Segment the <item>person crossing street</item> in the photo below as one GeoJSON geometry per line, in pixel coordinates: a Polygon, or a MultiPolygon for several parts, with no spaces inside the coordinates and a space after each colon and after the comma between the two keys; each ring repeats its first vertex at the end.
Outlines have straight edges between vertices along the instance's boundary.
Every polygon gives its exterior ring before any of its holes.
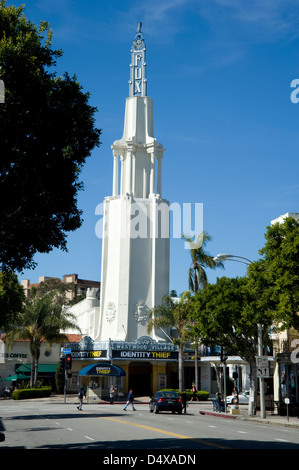
{"type": "Polygon", "coordinates": [[[135,412],[136,410],[134,406],[134,400],[133,391],[131,388],[130,390],[127,397],[127,402],[124,408],[123,409],[125,412],[130,403],[132,408],[135,412]]]}

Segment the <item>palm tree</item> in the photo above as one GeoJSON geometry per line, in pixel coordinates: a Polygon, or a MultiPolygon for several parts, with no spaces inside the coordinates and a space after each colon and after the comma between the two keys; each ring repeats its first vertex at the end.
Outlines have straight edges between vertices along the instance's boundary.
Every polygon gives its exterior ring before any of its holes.
{"type": "MultiPolygon", "coordinates": [[[[200,288],[203,289],[207,286],[208,280],[206,272],[206,268],[216,269],[217,267],[224,268],[224,264],[221,262],[214,262],[214,257],[210,255],[205,251],[205,247],[208,242],[212,240],[212,237],[207,233],[203,231],[199,236],[197,242],[194,243],[193,239],[183,234],[182,238],[188,242],[190,247],[190,253],[192,262],[189,271],[188,281],[190,290],[195,294],[199,291],[200,288]]],[[[198,389],[198,346],[199,338],[194,336],[195,365],[195,381],[196,389],[198,389]]]]}
{"type": "Polygon", "coordinates": [[[52,300],[55,295],[54,291],[41,297],[35,296],[27,300],[22,313],[18,316],[18,320],[16,324],[12,325],[6,336],[8,346],[11,347],[14,342],[22,339],[26,339],[30,341],[31,364],[31,369],[30,386],[33,387],[37,381],[38,364],[40,356],[41,343],[46,342],[50,344],[57,343],[61,343],[67,340],[67,336],[60,332],[70,328],[80,330],[75,321],[75,316],[65,311],[60,304],[52,300]]]}
{"type": "Polygon", "coordinates": [[[204,288],[208,285],[208,280],[207,275],[205,269],[208,268],[214,269],[218,267],[224,268],[224,264],[221,262],[215,262],[214,257],[210,255],[205,251],[205,247],[208,242],[212,240],[212,238],[207,232],[202,232],[199,236],[197,241],[195,244],[193,240],[194,239],[184,235],[181,237],[188,242],[190,246],[190,252],[192,263],[189,272],[188,280],[189,284],[189,289],[194,293],[198,292],[199,288],[204,288]]]}
{"type": "Polygon", "coordinates": [[[188,326],[190,315],[190,306],[189,302],[190,296],[190,292],[184,292],[180,298],[175,299],[169,295],[166,295],[163,299],[162,305],[156,306],[150,310],[149,315],[150,320],[147,324],[147,331],[149,335],[154,328],[176,328],[178,334],[178,338],[172,338],[173,343],[179,346],[179,388],[181,392],[184,390],[184,370],[183,366],[184,356],[184,345],[186,341],[186,327],[188,326]]]}

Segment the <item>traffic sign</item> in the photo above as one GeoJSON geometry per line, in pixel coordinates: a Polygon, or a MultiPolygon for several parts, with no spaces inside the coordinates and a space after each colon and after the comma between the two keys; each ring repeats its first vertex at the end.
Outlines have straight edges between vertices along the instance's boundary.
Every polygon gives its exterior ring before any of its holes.
{"type": "Polygon", "coordinates": [[[268,356],[256,356],[256,363],[257,367],[268,367],[269,365],[269,361],[268,356]]]}
{"type": "Polygon", "coordinates": [[[71,354],[72,350],[71,352],[71,349],[65,349],[67,348],[63,349],[62,353],[65,354],[71,354]]]}
{"type": "Polygon", "coordinates": [[[269,378],[270,376],[269,371],[269,367],[257,367],[257,377],[260,378],[269,378]]]}

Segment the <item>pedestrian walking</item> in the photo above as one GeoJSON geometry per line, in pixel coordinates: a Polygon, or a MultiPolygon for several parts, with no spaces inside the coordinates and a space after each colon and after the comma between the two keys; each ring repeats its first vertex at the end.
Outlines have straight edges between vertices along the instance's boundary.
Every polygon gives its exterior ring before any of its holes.
{"type": "Polygon", "coordinates": [[[187,400],[187,398],[186,391],[184,390],[181,396],[182,402],[182,406],[184,414],[186,414],[187,400]]]}
{"type": "Polygon", "coordinates": [[[110,404],[113,404],[114,398],[115,390],[113,385],[111,385],[109,393],[110,399],[110,404]]]}
{"type": "Polygon", "coordinates": [[[78,410],[82,410],[83,401],[84,393],[84,387],[81,387],[80,391],[78,393],[79,402],[79,406],[77,408],[78,410]]]}
{"type": "Polygon", "coordinates": [[[196,389],[195,385],[193,384],[192,388],[193,396],[193,401],[196,401],[197,400],[196,395],[197,390],[196,389]]]}
{"type": "Polygon", "coordinates": [[[126,411],[127,406],[130,404],[131,404],[131,406],[134,411],[136,410],[134,406],[134,400],[133,391],[131,388],[130,390],[127,397],[127,402],[124,408],[122,409],[126,411]]]}

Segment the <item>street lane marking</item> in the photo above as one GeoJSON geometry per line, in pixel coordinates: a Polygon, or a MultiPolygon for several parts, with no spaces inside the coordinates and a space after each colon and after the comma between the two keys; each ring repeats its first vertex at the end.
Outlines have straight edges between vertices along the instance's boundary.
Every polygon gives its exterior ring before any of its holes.
{"type": "Polygon", "coordinates": [[[164,434],[183,439],[187,439],[209,446],[224,449],[229,449],[231,448],[220,444],[210,443],[212,442],[201,440],[203,439],[194,438],[187,436],[167,431],[162,430],[144,425],[133,423],[123,420],[113,418],[109,417],[101,417],[101,419],[104,419],[129,425],[134,426],[145,429],[164,434]]]}
{"type": "Polygon", "coordinates": [[[92,441],[94,441],[94,439],[88,436],[83,436],[86,438],[92,441]]]}

